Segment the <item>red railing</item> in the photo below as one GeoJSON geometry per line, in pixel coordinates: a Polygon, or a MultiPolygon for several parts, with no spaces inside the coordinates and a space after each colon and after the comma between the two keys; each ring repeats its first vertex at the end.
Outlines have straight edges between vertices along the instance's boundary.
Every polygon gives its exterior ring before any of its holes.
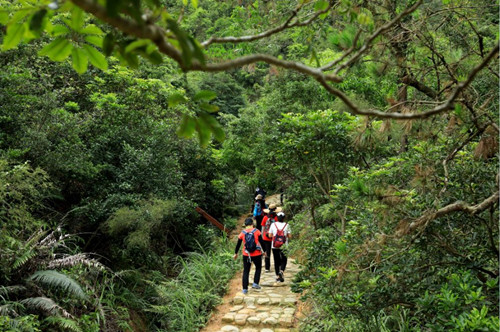
{"type": "Polygon", "coordinates": [[[206,219],[211,222],[211,223],[229,236],[230,230],[228,229],[221,223],[213,217],[211,216],[205,211],[199,207],[197,207],[194,209],[206,219]]]}

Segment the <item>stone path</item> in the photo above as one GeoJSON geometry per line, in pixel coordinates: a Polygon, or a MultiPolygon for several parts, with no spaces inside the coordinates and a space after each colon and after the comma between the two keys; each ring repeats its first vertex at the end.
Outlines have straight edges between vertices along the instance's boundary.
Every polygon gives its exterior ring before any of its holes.
{"type": "MultiPolygon", "coordinates": [[[[276,277],[273,269],[267,273],[263,271],[260,284],[263,289],[257,290],[249,287],[249,293],[243,294],[240,289],[238,294],[233,297],[231,301],[232,306],[229,310],[222,318],[222,323],[225,324],[219,331],[228,332],[292,332],[297,331],[295,314],[298,295],[290,291],[290,283],[294,276],[299,270],[298,266],[289,259],[285,273],[285,282],[275,282],[276,277]]],[[[250,274],[250,283],[253,279],[253,268],[250,274]]],[[[271,267],[273,268],[274,261],[271,258],[271,267]]]]}
{"type": "MultiPolygon", "coordinates": [[[[242,294],[241,272],[230,283],[231,295],[224,298],[222,305],[218,307],[218,312],[201,332],[298,332],[297,306],[299,295],[291,292],[290,285],[295,275],[299,270],[298,265],[294,264],[293,259],[289,257],[284,277],[286,282],[276,282],[273,257],[271,257],[271,272],[266,273],[263,265],[260,282],[261,290],[251,289],[255,268],[252,264],[249,278],[250,286],[247,294],[242,294]]],[[[279,205],[279,195],[274,195],[265,199],[268,204],[274,203],[279,205]]],[[[244,217],[242,217],[241,225],[243,225],[244,217]]],[[[235,242],[239,230],[235,234],[235,242]]],[[[238,259],[241,263],[241,254],[238,259]]]]}

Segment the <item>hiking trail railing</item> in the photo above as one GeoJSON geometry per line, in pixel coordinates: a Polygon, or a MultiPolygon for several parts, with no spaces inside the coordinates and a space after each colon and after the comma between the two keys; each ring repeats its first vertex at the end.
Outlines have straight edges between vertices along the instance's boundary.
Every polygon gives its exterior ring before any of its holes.
{"type": "Polygon", "coordinates": [[[216,219],[210,215],[205,211],[199,207],[197,207],[194,209],[206,219],[209,221],[215,226],[222,231],[226,233],[227,236],[231,235],[230,234],[230,230],[227,228],[220,222],[216,219]]]}

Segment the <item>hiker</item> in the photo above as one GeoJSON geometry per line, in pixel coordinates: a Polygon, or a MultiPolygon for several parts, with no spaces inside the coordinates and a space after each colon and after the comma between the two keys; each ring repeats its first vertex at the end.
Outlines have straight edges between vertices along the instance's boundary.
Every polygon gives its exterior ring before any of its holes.
{"type": "Polygon", "coordinates": [[[265,190],[259,187],[257,187],[255,191],[255,197],[260,194],[261,196],[262,194],[262,197],[264,200],[267,193],[265,190]]]}
{"type": "Polygon", "coordinates": [[[265,272],[270,272],[271,245],[272,238],[268,237],[271,225],[276,221],[277,221],[277,217],[276,213],[281,211],[281,208],[277,207],[276,204],[270,204],[268,209],[263,209],[266,215],[263,219],[261,224],[262,228],[262,246],[265,256],[265,272]]]}
{"type": "Polygon", "coordinates": [[[252,218],[247,218],[245,221],[245,229],[239,234],[234,256],[232,258],[237,259],[239,248],[243,242],[243,275],[242,280],[243,294],[248,294],[249,275],[252,262],[254,263],[256,269],[252,286],[253,289],[262,289],[259,284],[262,265],[262,250],[260,245],[262,237],[261,236],[261,232],[253,227],[253,222],[252,218]]]}
{"type": "Polygon", "coordinates": [[[274,260],[274,264],[276,276],[276,281],[280,282],[284,282],[284,272],[286,268],[287,262],[287,257],[283,251],[288,241],[291,237],[291,233],[290,226],[284,220],[286,215],[282,212],[277,212],[277,221],[271,225],[268,237],[272,239],[272,249],[274,260]]]}
{"type": "Polygon", "coordinates": [[[261,194],[258,194],[255,199],[255,203],[253,213],[253,215],[256,221],[256,226],[259,231],[261,231],[261,226],[262,220],[264,216],[264,212],[263,210],[267,208],[267,206],[263,197],[261,194]]]}

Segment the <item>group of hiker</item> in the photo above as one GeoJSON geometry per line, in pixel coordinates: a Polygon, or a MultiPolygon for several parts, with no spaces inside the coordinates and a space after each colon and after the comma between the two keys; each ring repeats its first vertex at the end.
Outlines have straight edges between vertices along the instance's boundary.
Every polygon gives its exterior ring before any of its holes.
{"type": "Polygon", "coordinates": [[[236,259],[241,246],[243,245],[242,251],[243,259],[243,275],[242,280],[243,294],[248,294],[249,278],[252,262],[255,266],[255,270],[252,289],[262,289],[259,285],[262,267],[262,256],[264,256],[264,265],[266,274],[271,272],[271,251],[274,258],[274,271],[276,275],[276,282],[284,282],[284,274],[287,263],[287,256],[283,250],[291,236],[291,230],[289,225],[285,220],[285,214],[280,207],[275,204],[267,205],[265,201],[265,191],[257,187],[253,211],[253,218],[246,218],[244,229],[239,235],[237,244],[235,250],[234,259],[236,259]]]}

